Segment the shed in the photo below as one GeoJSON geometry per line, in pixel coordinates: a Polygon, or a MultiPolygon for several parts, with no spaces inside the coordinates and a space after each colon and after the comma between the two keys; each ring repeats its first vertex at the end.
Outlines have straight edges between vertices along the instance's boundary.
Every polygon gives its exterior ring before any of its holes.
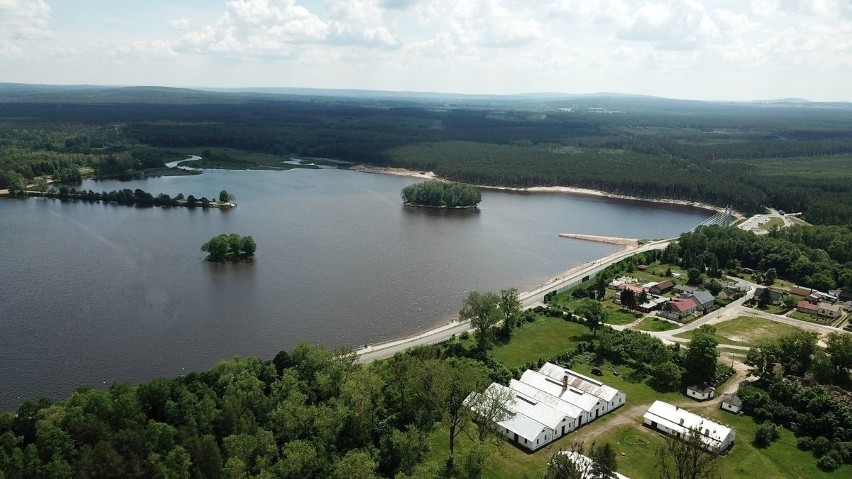
{"type": "Polygon", "coordinates": [[[734,413],[739,413],[742,408],[742,400],[735,394],[724,394],[721,403],[721,409],[734,413]]]}
{"type": "Polygon", "coordinates": [[[701,383],[687,387],[686,392],[689,397],[702,401],[710,399],[714,397],[715,388],[711,386],[706,383],[701,383]]]}
{"type": "Polygon", "coordinates": [[[674,288],[674,283],[670,280],[665,280],[649,288],[649,292],[653,294],[659,295],[667,292],[674,288]]]}

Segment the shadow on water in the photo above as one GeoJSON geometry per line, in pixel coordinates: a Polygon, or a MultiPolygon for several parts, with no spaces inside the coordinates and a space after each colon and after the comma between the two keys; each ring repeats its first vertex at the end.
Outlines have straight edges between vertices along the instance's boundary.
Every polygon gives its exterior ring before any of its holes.
{"type": "Polygon", "coordinates": [[[402,207],[404,214],[413,218],[437,218],[455,220],[461,220],[479,217],[482,211],[477,208],[454,209],[407,206],[403,205],[402,207]]]}

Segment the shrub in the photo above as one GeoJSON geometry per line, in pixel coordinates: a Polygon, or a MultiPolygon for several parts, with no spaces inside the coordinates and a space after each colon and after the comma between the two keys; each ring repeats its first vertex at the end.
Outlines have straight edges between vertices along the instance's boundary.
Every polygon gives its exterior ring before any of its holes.
{"type": "Polygon", "coordinates": [[[799,438],[798,437],[797,446],[800,450],[807,451],[811,450],[813,447],[813,443],[814,441],[812,437],[808,436],[803,436],[799,438]]]}
{"type": "Polygon", "coordinates": [[[817,466],[824,471],[831,472],[839,468],[842,463],[840,459],[840,454],[836,450],[831,450],[821,457],[817,463],[817,466]]]}
{"type": "Polygon", "coordinates": [[[829,439],[823,436],[818,436],[813,442],[813,455],[818,458],[821,458],[831,447],[831,443],[829,439]]]}
{"type": "Polygon", "coordinates": [[[767,447],[776,440],[779,439],[780,435],[778,428],[775,424],[769,421],[767,421],[759,425],[755,434],[754,443],[755,447],[763,448],[767,447]]]}

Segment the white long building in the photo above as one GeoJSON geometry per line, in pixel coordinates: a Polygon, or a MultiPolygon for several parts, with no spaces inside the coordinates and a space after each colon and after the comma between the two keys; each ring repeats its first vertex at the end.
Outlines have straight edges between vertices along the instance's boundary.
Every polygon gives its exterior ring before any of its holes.
{"type": "Polygon", "coordinates": [[[626,400],[625,394],[600,382],[547,362],[539,371],[527,370],[519,380],[512,379],[508,387],[493,382],[483,394],[501,394],[508,399],[503,406],[510,417],[498,423],[498,431],[515,444],[530,451],[534,451],[604,414],[624,404],[626,400]]]}
{"type": "Polygon", "coordinates": [[[685,439],[689,436],[691,430],[697,431],[704,448],[711,451],[718,452],[724,451],[731,447],[735,439],[735,430],[671,404],[657,400],[650,407],[643,417],[643,424],[664,433],[678,438],[685,439]]]}

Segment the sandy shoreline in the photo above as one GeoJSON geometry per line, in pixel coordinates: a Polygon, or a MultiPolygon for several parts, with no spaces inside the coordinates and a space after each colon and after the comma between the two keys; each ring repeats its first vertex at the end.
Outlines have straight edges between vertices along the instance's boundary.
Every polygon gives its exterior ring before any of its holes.
{"type": "MultiPolygon", "coordinates": [[[[609,193],[604,191],[577,187],[553,186],[525,187],[527,188],[480,185],[475,185],[479,188],[495,190],[536,193],[558,193],[609,198],[621,200],[682,206],[707,210],[716,213],[725,211],[723,207],[713,205],[697,201],[670,199],[654,199],[609,193]]],[[[419,172],[402,168],[381,167],[364,165],[357,165],[351,169],[361,172],[413,177],[417,178],[442,180],[433,172],[419,172]]],[[[741,212],[732,211],[733,216],[739,219],[744,217],[741,212]]]]}

